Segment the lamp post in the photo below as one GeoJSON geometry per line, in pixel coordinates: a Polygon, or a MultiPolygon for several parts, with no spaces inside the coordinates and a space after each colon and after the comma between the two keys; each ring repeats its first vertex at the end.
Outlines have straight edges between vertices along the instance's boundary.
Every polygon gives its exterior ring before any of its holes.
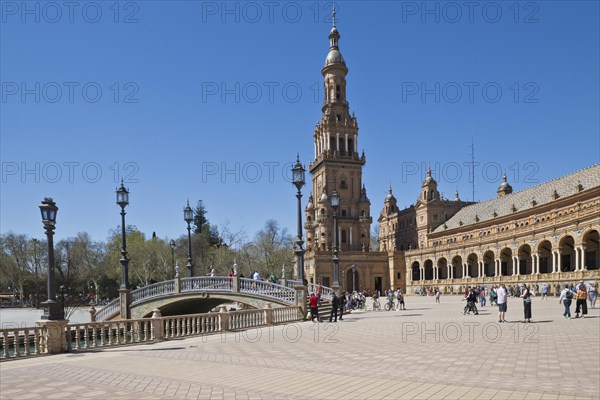
{"type": "Polygon", "coordinates": [[[52,198],[48,197],[44,199],[39,207],[41,212],[42,220],[47,235],[48,247],[48,262],[47,285],[47,300],[41,304],[44,306],[44,313],[41,318],[45,320],[61,320],[65,318],[61,314],[60,307],[56,300],[56,289],[54,265],[54,252],[53,241],[54,229],[56,221],[56,216],[58,209],[52,198]]]}
{"type": "Polygon", "coordinates": [[[131,314],[130,307],[129,282],[128,281],[128,262],[126,246],[126,241],[125,208],[129,203],[129,191],[125,188],[122,179],[121,185],[116,191],[116,202],[121,208],[121,229],[122,243],[120,263],[121,263],[121,285],[119,289],[120,299],[120,315],[121,319],[130,319],[131,314]]]}
{"type": "Polygon", "coordinates": [[[356,289],[355,288],[355,278],[356,266],[354,265],[352,265],[352,283],[353,293],[356,289]]]}
{"type": "Polygon", "coordinates": [[[301,205],[301,196],[302,198],[301,189],[305,183],[305,170],[300,162],[298,154],[296,163],[292,169],[293,184],[296,186],[297,190],[296,196],[298,201],[297,204],[297,237],[295,249],[296,259],[296,266],[297,278],[304,286],[304,261],[303,257],[305,252],[302,246],[304,242],[302,238],[302,228],[301,205]]]}
{"type": "Polygon", "coordinates": [[[194,212],[190,206],[188,200],[187,205],[184,209],[184,219],[187,223],[188,237],[188,256],[187,261],[188,261],[186,266],[189,271],[190,277],[194,277],[193,272],[192,256],[191,237],[191,225],[190,225],[193,220],[194,216],[194,212]]]}
{"type": "Polygon", "coordinates": [[[337,220],[337,214],[340,203],[340,197],[336,190],[335,185],[331,196],[331,205],[333,209],[333,221],[334,225],[333,230],[334,230],[333,241],[333,282],[332,289],[339,294],[339,259],[338,255],[337,220]]]}
{"type": "Polygon", "coordinates": [[[171,249],[172,267],[172,276],[174,279],[175,275],[175,264],[174,253],[176,246],[176,242],[172,239],[169,244],[171,249]]]}

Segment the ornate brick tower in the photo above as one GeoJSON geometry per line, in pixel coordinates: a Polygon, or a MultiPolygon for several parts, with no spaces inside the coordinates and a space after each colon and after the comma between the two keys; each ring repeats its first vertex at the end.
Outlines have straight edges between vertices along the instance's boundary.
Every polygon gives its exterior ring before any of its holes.
{"type": "Polygon", "coordinates": [[[306,231],[307,263],[315,278],[330,271],[330,264],[317,266],[317,258],[327,259],[326,255],[332,253],[334,240],[333,227],[333,210],[330,199],[334,188],[340,196],[340,204],[337,215],[338,236],[338,245],[342,262],[351,258],[349,253],[356,252],[365,253],[369,251],[371,218],[370,213],[370,203],[362,179],[362,168],[366,161],[365,154],[358,155],[358,124],[355,116],[350,114],[346,93],[346,77],[348,70],[339,48],[340,35],[336,27],[334,13],[334,23],[329,35],[330,48],[321,72],[324,79],[324,98],[321,121],[316,125],[314,132],[314,160],[309,166],[309,171],[312,175],[312,190],[306,209],[306,231]]]}

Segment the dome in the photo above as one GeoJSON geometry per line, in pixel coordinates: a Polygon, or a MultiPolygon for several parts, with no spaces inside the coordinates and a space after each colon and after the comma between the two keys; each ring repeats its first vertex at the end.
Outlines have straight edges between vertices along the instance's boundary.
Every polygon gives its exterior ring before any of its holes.
{"type": "Polygon", "coordinates": [[[385,201],[388,202],[393,201],[395,202],[396,200],[394,196],[393,195],[391,185],[388,191],[388,195],[386,197],[385,201]]]}
{"type": "Polygon", "coordinates": [[[504,192],[511,193],[512,191],[512,187],[508,184],[506,175],[504,175],[503,178],[503,180],[501,184],[498,188],[498,192],[504,192]]]}
{"type": "Polygon", "coordinates": [[[309,196],[309,201],[307,205],[305,210],[313,210],[314,208],[312,197],[312,193],[310,197],[309,196]]]}
{"type": "Polygon", "coordinates": [[[341,64],[345,65],[345,62],[339,50],[335,49],[331,49],[328,54],[325,62],[325,66],[327,66],[333,64],[341,64]]]}

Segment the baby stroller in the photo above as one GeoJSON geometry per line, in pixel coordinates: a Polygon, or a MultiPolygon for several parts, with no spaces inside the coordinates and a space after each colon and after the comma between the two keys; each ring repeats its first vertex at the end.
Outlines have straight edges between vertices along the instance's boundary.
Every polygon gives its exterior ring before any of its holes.
{"type": "Polygon", "coordinates": [[[473,291],[472,290],[466,298],[467,304],[464,308],[463,315],[465,315],[468,313],[472,312],[476,315],[478,315],[478,311],[476,306],[477,296],[475,292],[473,291]]]}

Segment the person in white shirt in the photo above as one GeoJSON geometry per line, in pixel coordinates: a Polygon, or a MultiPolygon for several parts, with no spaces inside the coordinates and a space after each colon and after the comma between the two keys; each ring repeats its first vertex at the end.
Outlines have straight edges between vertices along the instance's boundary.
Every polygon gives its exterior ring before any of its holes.
{"type": "Polygon", "coordinates": [[[506,322],[505,318],[505,314],[507,310],[507,291],[504,284],[501,284],[499,288],[496,290],[497,300],[497,304],[499,308],[499,322],[506,322]]]}
{"type": "Polygon", "coordinates": [[[570,307],[574,296],[573,292],[570,290],[568,284],[565,284],[563,289],[561,292],[559,300],[559,304],[563,303],[564,307],[564,311],[563,315],[566,319],[570,319],[571,317],[570,307]]]}

